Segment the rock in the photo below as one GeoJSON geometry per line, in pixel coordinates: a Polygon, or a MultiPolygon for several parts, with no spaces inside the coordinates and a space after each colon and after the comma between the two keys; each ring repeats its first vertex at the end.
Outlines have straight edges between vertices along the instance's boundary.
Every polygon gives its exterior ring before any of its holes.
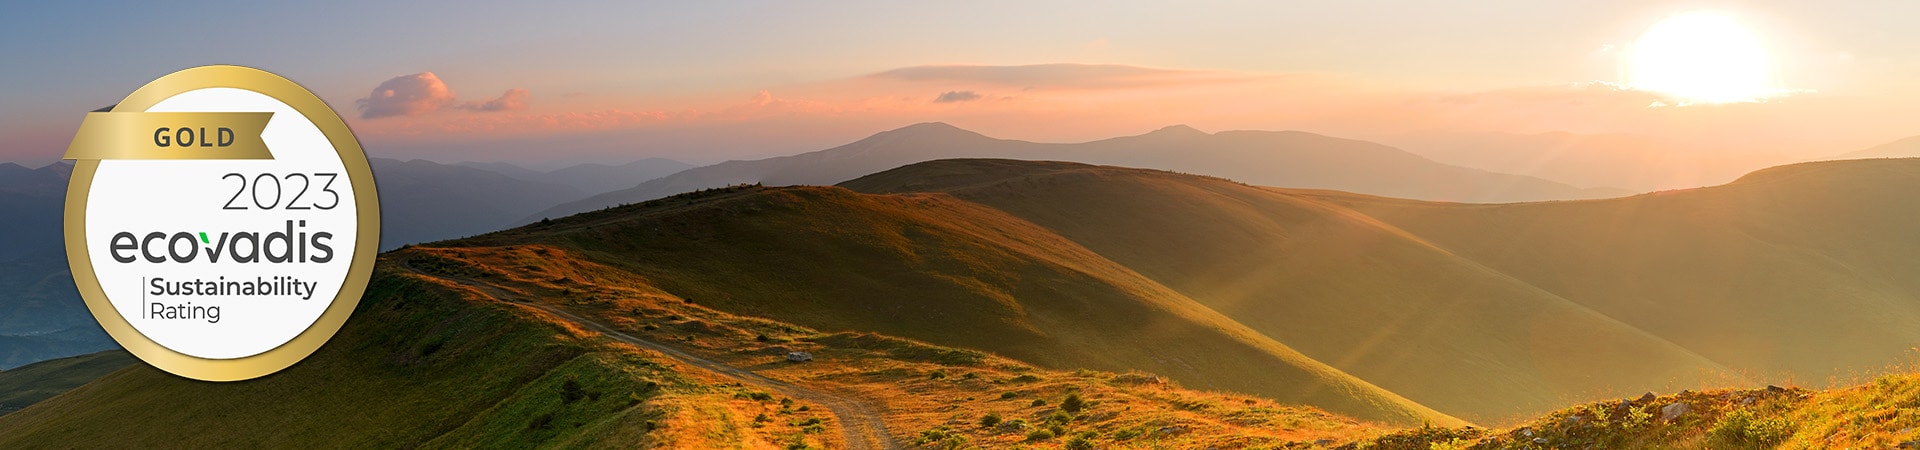
{"type": "Polygon", "coordinates": [[[1745,405],[1750,405],[1756,402],[1755,398],[1751,397],[1743,397],[1740,402],[1740,404],[1745,405]]]}
{"type": "Polygon", "coordinates": [[[1896,448],[1903,449],[1913,449],[1920,448],[1920,441],[1906,441],[1898,444],[1896,448]]]}
{"type": "Polygon", "coordinates": [[[1577,425],[1581,424],[1586,421],[1586,416],[1576,415],[1574,416],[1570,416],[1565,419],[1565,423],[1571,425],[1577,425]]]}
{"type": "Polygon", "coordinates": [[[1320,439],[1315,441],[1314,440],[1314,444],[1320,446],[1332,446],[1336,441],[1332,439],[1320,439]]]}
{"type": "Polygon", "coordinates": [[[1535,432],[1529,428],[1522,428],[1519,433],[1526,437],[1533,437],[1535,432]]]}
{"type": "Polygon", "coordinates": [[[1633,402],[1638,403],[1645,403],[1649,402],[1654,401],[1657,397],[1653,392],[1647,392],[1633,402]]]}
{"type": "Polygon", "coordinates": [[[1535,444],[1539,444],[1544,445],[1548,443],[1548,440],[1545,438],[1536,438],[1532,440],[1535,444]]]}
{"type": "Polygon", "coordinates": [[[1777,394],[1780,393],[1784,393],[1789,390],[1775,385],[1769,385],[1765,388],[1768,393],[1773,393],[1777,394]]]}
{"type": "Polygon", "coordinates": [[[1661,421],[1670,421],[1678,418],[1685,414],[1689,411],[1690,407],[1684,403],[1676,402],[1668,405],[1661,408],[1661,421]]]}

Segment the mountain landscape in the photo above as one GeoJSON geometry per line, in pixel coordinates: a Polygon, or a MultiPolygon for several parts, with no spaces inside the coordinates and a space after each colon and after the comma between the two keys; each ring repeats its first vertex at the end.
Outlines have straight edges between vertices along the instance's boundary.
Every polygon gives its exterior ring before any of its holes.
{"type": "Polygon", "coordinates": [[[645,158],[628,163],[616,165],[590,163],[570,166],[543,172],[504,162],[464,162],[459,165],[495,172],[522,180],[567,185],[589,195],[633,187],[645,181],[651,180],[696,167],[690,164],[664,158],[645,158]]]}
{"type": "Polygon", "coordinates": [[[568,185],[519,179],[496,172],[458,165],[442,164],[424,160],[403,161],[374,158],[369,161],[381,192],[382,250],[391,249],[405,244],[441,240],[483,233],[511,225],[520,217],[556,203],[585,196],[583,191],[568,185]]]}
{"type": "MultiPolygon", "coordinates": [[[[1023,371],[1115,381],[1146,372],[1183,388],[1250,394],[1378,424],[1338,432],[1334,442],[1398,442],[1398,428],[1427,422],[1448,438],[1513,439],[1464,425],[1549,429],[1533,417],[1587,417],[1598,408],[1657,410],[1678,401],[1720,416],[1758,408],[1813,408],[1819,394],[1765,390],[1692,390],[1793,383],[1898,363],[1907,357],[1920,264],[1907,261],[1920,244],[1902,232],[1920,209],[1906,193],[1920,183],[1920,160],[1802,163],[1755,172],[1727,185],[1619,198],[1526,204],[1455,204],[1301,188],[1254,187],[1215,177],[1082,163],[939,159],[882,171],[832,187],[719,187],[384,255],[379,290],[353,322],[357,333],[398,333],[402,337],[354,338],[328,346],[325,367],[475,362],[483,350],[439,350],[459,338],[414,337],[413,333],[469,333],[464,319],[425,326],[421,319],[485,312],[510,328],[558,329],[524,336],[537,349],[562,341],[574,359],[595,356],[595,371],[625,371],[620,342],[600,340],[613,332],[759,368],[797,391],[825,388],[886,413],[852,437],[801,439],[841,447],[880,426],[896,440],[911,440],[899,427],[949,433],[969,442],[998,442],[1007,434],[933,421],[904,379],[957,377],[1009,383],[1023,371]],[[795,347],[825,354],[856,352],[921,369],[841,374],[841,364],[767,365],[795,347]],[[427,313],[406,305],[421,296],[445,296],[427,313]],[[1646,390],[1683,393],[1608,405],[1646,390]]],[[[68,417],[139,415],[135,404],[87,398],[124,392],[192,393],[197,386],[137,366],[0,420],[0,427],[61,434],[40,408],[68,417]]],[[[485,410],[523,408],[544,380],[499,386],[495,407],[464,406],[468,421],[503,422],[485,410]]],[[[377,442],[464,442],[458,438],[501,437],[501,429],[468,430],[377,442]]],[[[1724,416],[1703,423],[1652,421],[1671,433],[1708,433],[1724,416]]],[[[278,395],[297,376],[291,373],[252,382],[278,395]]],[[[517,364],[524,377],[551,377],[551,368],[517,364]]],[[[1620,438],[1562,428],[1563,438],[1620,438]]],[[[606,437],[599,431],[514,438],[606,437]]],[[[660,376],[699,379],[696,369],[678,369],[660,376]]],[[[587,413],[581,427],[619,416],[587,413]]],[[[1123,443],[1109,428],[1090,437],[1123,443]]]]}
{"type": "Polygon", "coordinates": [[[1857,159],[1880,158],[1909,158],[1920,157],[1920,136],[1916,136],[1898,140],[1866,149],[1847,153],[1835,157],[1832,159],[1857,159]]]}
{"type": "Polygon", "coordinates": [[[747,183],[775,185],[828,185],[915,162],[951,158],[1002,158],[1069,161],[1137,167],[1150,167],[1226,178],[1261,185],[1332,189],[1399,197],[1463,202],[1501,202],[1593,198],[1626,195],[1629,191],[1603,188],[1579,188],[1538,178],[1489,172],[1443,164],[1384,145],[1293,131],[1228,131],[1210,134],[1185,126],[1171,126],[1143,135],[1072,144],[1040,143],[992,138],[943,123],[923,123],[885,132],[842,146],[805,154],[748,161],[731,161],[680,172],[631,187],[556,206],[527,218],[522,223],[659,198],[687,191],[747,183]]]}
{"type": "MultiPolygon", "coordinates": [[[[176,378],[108,353],[0,371],[0,386],[17,386],[18,411],[0,417],[0,447],[84,442],[87,431],[132,422],[200,432],[193,445],[464,446],[510,442],[522,445],[807,446],[850,448],[1006,446],[1496,448],[1508,445],[1742,447],[1789,442],[1899,443],[1913,438],[1894,421],[1832,422],[1834,411],[1891,411],[1920,386],[1905,374],[1875,378],[1870,385],[1826,391],[1758,387],[1829,379],[1838,387],[1908,360],[1919,313],[1920,241],[1905,231],[1919,212],[1920,158],[1804,163],[1755,171],[1723,185],[1602,199],[1494,204],[1440,202],[1296,187],[1266,187],[1226,177],[1058,161],[947,159],[904,164],[826,186],[739,185],[704,189],[463,238],[408,245],[382,256],[374,284],[349,327],[312,359],[278,375],[219,387],[176,378]],[[338,421],[288,421],[293,417],[334,417],[375,432],[337,441],[338,421]],[[323,382],[338,387],[321,396],[301,387],[323,382]],[[808,352],[813,362],[785,361],[795,351],[808,352]],[[342,386],[336,373],[368,374],[342,386]]],[[[576,188],[516,179],[521,192],[438,190],[432,187],[511,176],[460,165],[380,160],[381,184],[432,193],[388,205],[506,196],[523,205],[576,188]]],[[[160,442],[164,435],[135,433],[118,442],[160,442]]],[[[37,335],[77,334],[48,321],[37,335]]]]}
{"type": "Polygon", "coordinates": [[[1619,134],[1582,134],[1555,132],[1531,134],[1470,133],[1435,133],[1402,135],[1383,138],[1383,142],[1441,163],[1496,172],[1537,177],[1576,186],[1620,188],[1636,193],[1724,184],[1754,170],[1792,161],[1790,157],[1713,148],[1693,148],[1665,143],[1639,136],[1619,134]]]}

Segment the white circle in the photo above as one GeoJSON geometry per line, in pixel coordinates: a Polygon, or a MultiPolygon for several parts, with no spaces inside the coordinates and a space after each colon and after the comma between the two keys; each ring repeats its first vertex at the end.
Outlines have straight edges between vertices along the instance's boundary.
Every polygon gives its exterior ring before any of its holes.
{"type": "Polygon", "coordinates": [[[236,359],[261,354],[287,343],[310,327],[332,304],[347,276],[357,245],[358,209],[345,167],[333,144],[310,119],[283,102],[257,92],[232,88],[205,88],[178,94],[153,105],[148,112],[274,112],[261,137],[274,157],[270,160],[101,160],[93,178],[85,213],[87,251],[101,288],[116,311],[146,338],[177,353],[204,359],[236,359]],[[166,237],[129,250],[120,233],[132,234],[136,245],[154,232],[166,237]],[[250,232],[269,252],[247,244],[250,232]],[[183,283],[194,283],[191,290],[169,289],[183,283]],[[235,259],[251,255],[258,257],[251,263],[235,259]],[[174,255],[192,258],[179,263],[174,255]],[[273,262],[283,253],[289,260],[273,262]],[[175,239],[181,232],[191,239],[175,239]]]}
{"type": "Polygon", "coordinates": [[[1664,93],[1699,102],[1718,103],[1755,101],[1776,93],[1771,60],[1759,38],[1735,20],[1724,15],[1705,12],[1696,12],[1669,17],[1646,31],[1635,44],[1630,65],[1632,86],[1637,89],[1664,93]]]}

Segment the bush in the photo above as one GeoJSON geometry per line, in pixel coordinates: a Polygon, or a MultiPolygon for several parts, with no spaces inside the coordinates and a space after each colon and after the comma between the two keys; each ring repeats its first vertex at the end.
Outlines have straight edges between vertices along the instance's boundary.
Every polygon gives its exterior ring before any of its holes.
{"type": "Polygon", "coordinates": [[[1060,408],[1065,411],[1071,413],[1080,413],[1086,405],[1084,400],[1076,393],[1072,393],[1067,395],[1060,404],[1060,408]]]}
{"type": "Polygon", "coordinates": [[[1787,439],[1793,432],[1792,425],[1782,418],[1760,418],[1750,410],[1743,409],[1731,412],[1724,416],[1708,434],[1715,441],[1729,447],[1764,448],[1771,447],[1787,439]]]}
{"type": "Polygon", "coordinates": [[[587,395],[584,390],[578,382],[572,379],[568,379],[562,385],[560,392],[563,404],[571,403],[586,397],[587,395]]]}
{"type": "Polygon", "coordinates": [[[996,413],[991,413],[991,412],[982,416],[979,422],[980,426],[984,428],[990,428],[995,426],[1002,422],[1002,417],[996,413]]]}
{"type": "Polygon", "coordinates": [[[1016,397],[1019,395],[1015,392],[1011,391],[1006,391],[1008,392],[1004,392],[1000,395],[1000,399],[1011,399],[1016,397]]]}
{"type": "Polygon", "coordinates": [[[915,441],[915,445],[926,448],[945,449],[957,449],[965,447],[967,442],[965,437],[944,427],[940,427],[935,429],[923,430],[915,441]]]}
{"type": "Polygon", "coordinates": [[[1048,429],[1043,428],[1030,431],[1025,437],[1026,440],[1031,442],[1049,440],[1055,438],[1055,433],[1048,429]]]}
{"type": "Polygon", "coordinates": [[[944,371],[936,370],[929,373],[929,379],[934,380],[944,379],[947,376],[944,371]]]}
{"type": "Polygon", "coordinates": [[[1046,403],[1044,399],[1040,399],[1036,398],[1031,402],[1030,406],[1037,407],[1044,406],[1046,403]]]}
{"type": "Polygon", "coordinates": [[[1091,440],[1091,439],[1081,436],[1076,436],[1066,441],[1064,448],[1068,450],[1093,450],[1095,447],[1091,440]]]}
{"type": "Polygon", "coordinates": [[[1020,383],[1040,381],[1040,378],[1034,375],[1030,374],[1024,374],[1015,377],[1011,379],[1012,382],[1016,382],[1020,383]]]}

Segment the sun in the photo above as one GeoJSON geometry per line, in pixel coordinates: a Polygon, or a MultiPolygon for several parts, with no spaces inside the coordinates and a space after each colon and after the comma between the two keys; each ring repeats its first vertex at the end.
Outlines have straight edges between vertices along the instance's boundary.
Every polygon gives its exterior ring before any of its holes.
{"type": "Polygon", "coordinates": [[[1729,16],[1711,12],[1692,12],[1667,18],[1646,31],[1635,43],[1629,64],[1631,88],[1671,95],[1692,103],[1729,103],[1758,101],[1778,92],[1773,74],[1773,61],[1759,38],[1746,27],[1729,16]]]}

